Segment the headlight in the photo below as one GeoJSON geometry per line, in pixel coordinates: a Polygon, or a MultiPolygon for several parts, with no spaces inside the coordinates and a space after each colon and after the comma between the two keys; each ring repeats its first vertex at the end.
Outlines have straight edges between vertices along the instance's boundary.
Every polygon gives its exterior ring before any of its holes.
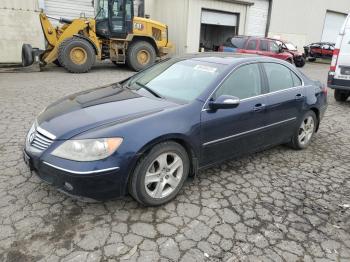
{"type": "Polygon", "coordinates": [[[62,158],[71,160],[84,162],[101,160],[106,158],[113,154],[119,147],[124,139],[120,138],[104,138],[102,139],[97,139],[75,140],[69,140],[65,142],[60,146],[52,152],[52,155],[62,158]]]}

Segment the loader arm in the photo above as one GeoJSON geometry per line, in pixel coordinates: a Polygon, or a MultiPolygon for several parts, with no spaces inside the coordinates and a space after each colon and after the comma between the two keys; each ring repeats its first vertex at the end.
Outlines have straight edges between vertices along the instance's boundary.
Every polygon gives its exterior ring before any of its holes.
{"type": "Polygon", "coordinates": [[[83,36],[85,37],[93,44],[96,51],[96,55],[100,56],[100,48],[99,41],[96,35],[95,30],[95,21],[91,19],[79,18],[81,19],[74,19],[71,24],[66,24],[57,30],[53,26],[46,15],[43,13],[40,14],[40,19],[44,35],[49,45],[45,51],[42,57],[43,60],[46,64],[54,62],[58,57],[58,52],[60,44],[65,40],[79,34],[83,32],[83,36]],[[62,31],[62,33],[58,34],[58,30],[62,31]]]}

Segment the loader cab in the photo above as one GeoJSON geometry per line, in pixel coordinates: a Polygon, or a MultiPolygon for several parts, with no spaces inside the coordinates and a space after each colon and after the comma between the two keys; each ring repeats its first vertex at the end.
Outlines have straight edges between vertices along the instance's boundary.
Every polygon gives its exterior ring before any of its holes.
{"type": "Polygon", "coordinates": [[[134,11],[133,0],[99,0],[96,18],[96,33],[99,37],[108,39],[111,38],[120,38],[125,39],[127,35],[133,31],[133,23],[134,11]]]}

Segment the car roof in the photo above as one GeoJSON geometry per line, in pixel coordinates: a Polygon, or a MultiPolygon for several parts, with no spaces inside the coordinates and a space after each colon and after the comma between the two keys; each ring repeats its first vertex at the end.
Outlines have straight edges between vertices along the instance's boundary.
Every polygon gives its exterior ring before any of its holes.
{"type": "Polygon", "coordinates": [[[244,54],[224,52],[204,52],[202,53],[196,53],[188,54],[177,57],[180,60],[194,60],[203,62],[220,64],[225,65],[235,65],[240,63],[257,61],[284,62],[281,60],[277,59],[263,56],[248,54],[244,54]]]}

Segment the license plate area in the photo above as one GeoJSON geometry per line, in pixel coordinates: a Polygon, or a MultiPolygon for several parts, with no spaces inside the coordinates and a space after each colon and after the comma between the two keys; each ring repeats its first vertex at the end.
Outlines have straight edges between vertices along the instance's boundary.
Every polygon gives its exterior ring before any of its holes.
{"type": "Polygon", "coordinates": [[[350,67],[343,67],[339,68],[341,69],[341,75],[348,76],[350,76],[350,67]]]}

